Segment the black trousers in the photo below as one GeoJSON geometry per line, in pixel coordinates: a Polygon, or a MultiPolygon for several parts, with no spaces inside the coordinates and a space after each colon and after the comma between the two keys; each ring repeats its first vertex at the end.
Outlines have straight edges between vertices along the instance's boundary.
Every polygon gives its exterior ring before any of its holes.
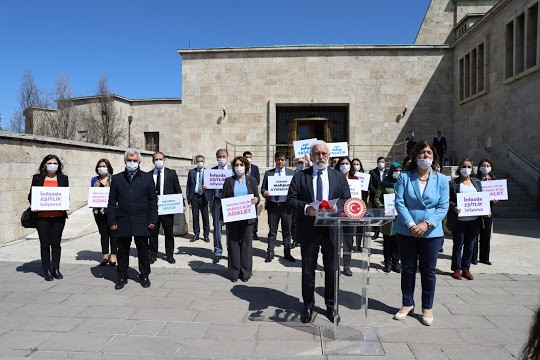
{"type": "Polygon", "coordinates": [[[160,225],[163,227],[165,238],[165,251],[167,257],[173,257],[174,249],[174,237],[173,232],[174,218],[174,214],[170,214],[168,215],[162,215],[158,216],[158,221],[155,228],[150,230],[150,235],[149,250],[151,254],[155,257],[158,251],[158,237],[160,225]]]}
{"type": "Polygon", "coordinates": [[[335,248],[334,241],[332,241],[329,229],[322,228],[314,233],[314,237],[312,241],[308,242],[303,242],[301,246],[302,266],[302,295],[305,309],[313,309],[315,302],[314,298],[315,284],[315,272],[317,265],[318,254],[320,247],[323,257],[323,264],[325,275],[325,287],[324,291],[325,305],[328,307],[333,308],[335,304],[335,277],[337,264],[335,264],[335,248]]]}
{"type": "MultiPolygon", "coordinates": [[[[131,245],[132,237],[118,237],[117,240],[118,245],[117,264],[117,272],[119,277],[122,278],[127,279],[129,264],[129,256],[131,245]]],[[[146,276],[150,274],[149,244],[147,236],[135,236],[134,239],[137,250],[138,263],[139,267],[139,271],[142,276],[146,276]]]]}
{"type": "Polygon", "coordinates": [[[246,279],[252,276],[253,261],[252,238],[254,224],[248,224],[248,220],[243,220],[227,224],[227,237],[228,259],[228,266],[229,276],[232,280],[237,278],[246,279]]]}
{"type": "Polygon", "coordinates": [[[95,222],[96,222],[100,236],[102,251],[103,255],[109,254],[109,247],[111,254],[117,254],[117,245],[116,232],[115,230],[111,230],[108,224],[107,219],[107,214],[100,213],[96,214],[94,213],[95,222]]]}
{"type": "Polygon", "coordinates": [[[42,266],[44,272],[50,271],[55,269],[59,269],[61,254],[61,239],[66,220],[66,217],[50,217],[46,218],[38,218],[37,227],[40,243],[40,247],[42,266]],[[51,259],[51,254],[52,256],[52,262],[51,259]]]}
{"type": "Polygon", "coordinates": [[[478,240],[475,244],[473,251],[473,255],[472,259],[476,261],[479,257],[480,262],[489,262],[490,248],[490,243],[492,234],[493,224],[493,218],[491,217],[488,218],[484,217],[483,220],[483,228],[481,225],[480,227],[478,240]],[[480,248],[480,252],[478,251],[480,248]]]}
{"type": "Polygon", "coordinates": [[[281,225],[284,248],[286,249],[290,249],[291,243],[291,239],[290,228],[292,220],[292,215],[288,212],[287,208],[286,203],[279,203],[268,201],[267,200],[266,207],[268,214],[269,231],[268,236],[268,252],[273,254],[276,244],[277,240],[276,240],[278,229],[279,222],[281,221],[281,225]]]}
{"type": "Polygon", "coordinates": [[[388,262],[399,263],[400,259],[399,251],[398,246],[396,235],[383,235],[383,249],[384,263],[388,262]]]}
{"type": "Polygon", "coordinates": [[[199,211],[202,218],[203,226],[203,236],[208,237],[210,231],[209,218],[209,214],[208,203],[204,195],[194,194],[194,195],[191,201],[192,216],[193,222],[193,231],[195,236],[199,236],[200,232],[199,211]]]}

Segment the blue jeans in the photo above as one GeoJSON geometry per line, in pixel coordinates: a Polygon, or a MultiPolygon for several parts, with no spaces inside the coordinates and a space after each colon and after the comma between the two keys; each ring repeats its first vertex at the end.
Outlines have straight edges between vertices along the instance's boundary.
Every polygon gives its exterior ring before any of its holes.
{"type": "Polygon", "coordinates": [[[222,244],[221,238],[222,232],[222,227],[220,222],[221,204],[221,198],[214,197],[212,204],[212,211],[213,225],[214,255],[217,256],[222,256],[223,249],[222,244]]]}
{"type": "Polygon", "coordinates": [[[415,238],[415,237],[396,234],[397,241],[402,263],[401,283],[402,297],[402,306],[414,306],[414,294],[417,265],[417,259],[418,259],[421,277],[422,292],[421,299],[423,309],[431,309],[433,305],[436,283],[436,268],[438,252],[442,245],[443,237],[427,238],[415,238]]]}
{"type": "Polygon", "coordinates": [[[471,221],[456,221],[456,222],[453,228],[453,241],[452,260],[451,269],[453,270],[470,269],[474,247],[478,237],[480,224],[478,219],[471,221]]]}

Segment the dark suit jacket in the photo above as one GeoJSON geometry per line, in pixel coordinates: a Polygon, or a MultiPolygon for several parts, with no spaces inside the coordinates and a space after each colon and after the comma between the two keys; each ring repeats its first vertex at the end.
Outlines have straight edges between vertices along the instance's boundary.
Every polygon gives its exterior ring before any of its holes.
{"type": "MultiPolygon", "coordinates": [[[[434,138],[433,143],[434,146],[437,151],[438,155],[440,156],[446,152],[447,148],[447,143],[445,137],[441,136],[440,140],[436,137],[434,138]]],[[[441,159],[440,159],[441,161],[443,160],[441,159]]]]}
{"type": "Polygon", "coordinates": [[[258,166],[253,164],[250,164],[250,168],[249,173],[250,171],[250,176],[256,179],[258,186],[260,183],[260,172],[258,166]]]}
{"type": "MultiPolygon", "coordinates": [[[[370,194],[372,198],[374,197],[378,189],[381,182],[380,179],[380,173],[378,168],[376,168],[369,171],[370,177],[370,182],[369,186],[370,194]]],[[[387,174],[387,170],[385,170],[384,175],[385,177],[387,174]]]]}
{"type": "MultiPolygon", "coordinates": [[[[265,194],[263,193],[268,190],[268,177],[271,176],[275,176],[275,171],[276,167],[266,171],[265,172],[261,188],[261,194],[265,194]]],[[[285,167],[285,175],[288,176],[292,176],[295,174],[295,170],[285,167]]],[[[265,210],[266,208],[266,202],[270,201],[272,201],[267,198],[266,197],[265,206],[265,210]]]]}
{"type": "MultiPolygon", "coordinates": [[[[297,223],[296,238],[301,243],[308,243],[314,238],[314,234],[316,230],[314,223],[315,218],[304,214],[305,206],[314,201],[315,197],[313,186],[313,170],[310,166],[310,168],[297,172],[294,176],[290,185],[287,197],[287,203],[293,210],[297,223]]],[[[329,194],[329,200],[340,198],[337,204],[338,212],[342,212],[345,201],[351,197],[349,185],[346,179],[341,172],[328,168],[329,194]]]]}
{"type": "MultiPolygon", "coordinates": [[[[460,191],[460,177],[452,179],[449,183],[449,206],[447,216],[447,228],[452,230],[454,226],[458,220],[458,214],[456,214],[455,209],[457,202],[457,195],[460,191]]],[[[478,192],[482,192],[481,181],[475,177],[471,177],[471,182],[477,191],[478,192]]]]}
{"type": "MultiPolygon", "coordinates": [[[[190,204],[195,193],[195,188],[197,180],[196,178],[197,176],[197,168],[193,168],[195,169],[190,169],[188,173],[188,177],[186,187],[188,204],[189,202],[190,204]]],[[[212,190],[206,189],[208,190],[203,190],[203,193],[205,198],[207,202],[210,202],[212,198],[212,190]]],[[[202,185],[204,185],[204,177],[203,175],[203,180],[202,185]]]]}
{"type": "MultiPolygon", "coordinates": [[[[234,175],[231,177],[226,178],[224,184],[223,189],[222,198],[227,198],[234,197],[234,188],[235,182],[238,176],[234,175]]],[[[248,192],[248,194],[252,194],[259,199],[259,195],[257,186],[256,179],[250,176],[245,175],[245,179],[248,192]]],[[[248,224],[253,224],[256,222],[256,218],[248,219],[248,224]]],[[[223,219],[223,215],[221,211],[221,219],[223,219]]]]}
{"type": "Polygon", "coordinates": [[[108,220],[109,226],[118,225],[117,233],[117,237],[143,236],[149,236],[150,233],[148,227],[149,224],[157,224],[158,218],[156,190],[152,175],[139,170],[137,170],[133,180],[129,179],[128,171],[126,170],[118,174],[114,175],[111,184],[108,205],[108,220]]]}
{"type": "MultiPolygon", "coordinates": [[[[28,200],[31,204],[31,191],[33,186],[43,186],[44,184],[45,176],[41,176],[40,174],[35,174],[32,179],[31,187],[28,196],[28,200]]],[[[69,187],[69,181],[68,176],[61,174],[57,174],[57,177],[58,187],[69,187]]],[[[66,218],[67,216],[67,211],[65,214],[66,218]]]]}
{"type": "MultiPolygon", "coordinates": [[[[182,190],[180,185],[176,171],[165,167],[163,170],[164,178],[164,184],[163,195],[178,194],[182,194],[182,190]]],[[[154,169],[148,173],[153,179],[153,173],[154,169]]],[[[157,185],[154,181],[154,187],[157,185]]],[[[184,204],[185,206],[185,199],[183,199],[184,204]]]]}

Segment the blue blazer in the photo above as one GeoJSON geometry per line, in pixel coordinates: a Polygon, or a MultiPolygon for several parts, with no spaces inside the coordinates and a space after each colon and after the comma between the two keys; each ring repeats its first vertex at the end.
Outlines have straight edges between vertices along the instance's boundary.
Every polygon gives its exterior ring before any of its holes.
{"type": "Polygon", "coordinates": [[[426,232],[423,237],[427,238],[444,236],[442,225],[442,221],[447,213],[449,205],[449,184],[446,176],[432,170],[423,195],[420,192],[420,183],[417,171],[407,171],[401,173],[395,186],[395,206],[397,213],[397,218],[394,225],[396,233],[407,236],[412,236],[407,224],[411,222],[418,224],[426,220],[434,226],[426,232]]]}

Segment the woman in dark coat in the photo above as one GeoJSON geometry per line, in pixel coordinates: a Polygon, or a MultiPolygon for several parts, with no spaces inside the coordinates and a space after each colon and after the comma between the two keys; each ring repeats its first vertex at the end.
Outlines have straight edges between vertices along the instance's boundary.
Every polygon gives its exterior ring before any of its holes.
{"type": "MultiPolygon", "coordinates": [[[[244,282],[248,281],[252,274],[253,255],[252,246],[252,238],[253,228],[256,218],[251,219],[241,220],[227,223],[227,237],[229,277],[232,282],[236,282],[239,278],[244,282]]],[[[238,156],[231,163],[235,173],[232,177],[227,178],[224,183],[222,199],[252,194],[252,204],[257,204],[259,200],[259,196],[256,179],[247,175],[250,164],[246,158],[238,156]]]]}

